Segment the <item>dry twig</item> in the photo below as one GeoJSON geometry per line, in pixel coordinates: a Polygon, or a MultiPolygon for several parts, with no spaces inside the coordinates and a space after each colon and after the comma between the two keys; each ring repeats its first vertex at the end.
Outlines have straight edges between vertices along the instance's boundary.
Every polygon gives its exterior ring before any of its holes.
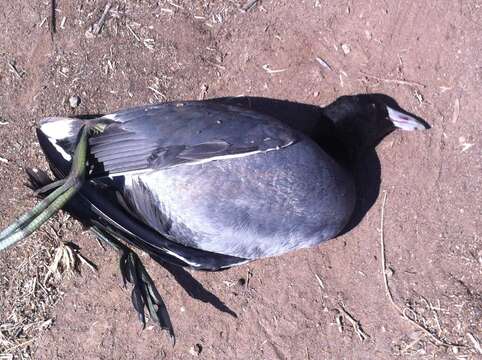
{"type": "Polygon", "coordinates": [[[323,59],[322,58],[317,56],[316,58],[315,56],[315,60],[324,68],[330,71],[332,71],[332,69],[328,63],[323,59]]]}
{"type": "Polygon", "coordinates": [[[265,64],[261,67],[269,74],[274,74],[284,72],[288,70],[287,68],[281,69],[271,69],[269,64],[265,64]]]}
{"type": "Polygon", "coordinates": [[[15,61],[10,61],[7,63],[10,69],[10,73],[11,72],[17,76],[17,78],[21,79],[24,72],[22,71],[21,73],[17,68],[15,61]]]}
{"type": "Polygon", "coordinates": [[[134,31],[129,24],[126,24],[126,26],[131,33],[138,42],[142,42],[142,40],[140,38],[134,31]]]}
{"type": "Polygon", "coordinates": [[[427,335],[428,335],[434,345],[441,346],[455,346],[460,347],[461,345],[449,343],[443,340],[438,336],[416,321],[407,315],[407,308],[403,309],[397,304],[395,302],[392,295],[388,282],[387,272],[385,251],[384,236],[384,213],[387,195],[387,191],[384,192],[381,211],[380,230],[379,228],[380,234],[381,262],[381,269],[384,282],[385,291],[389,299],[391,304],[401,317],[408,321],[427,335]]]}
{"type": "Polygon", "coordinates": [[[406,354],[413,348],[424,338],[425,334],[423,333],[419,336],[405,347],[405,348],[401,350],[401,354],[406,354]]]}
{"type": "Polygon", "coordinates": [[[455,124],[457,121],[459,117],[460,111],[460,100],[457,98],[456,98],[454,103],[454,107],[452,119],[452,123],[455,124]]]}
{"type": "Polygon", "coordinates": [[[258,2],[258,0],[249,0],[239,9],[243,12],[246,12],[250,10],[255,7],[258,2]]]}
{"type": "Polygon", "coordinates": [[[342,315],[339,311],[335,318],[336,323],[338,328],[339,333],[343,333],[343,328],[342,315]]]}
{"type": "Polygon", "coordinates": [[[164,100],[167,99],[166,95],[161,92],[157,89],[157,85],[151,85],[153,86],[148,86],[147,88],[154,92],[155,95],[157,99],[160,100],[156,95],[157,95],[164,99],[164,100]]]}
{"type": "Polygon", "coordinates": [[[52,41],[53,39],[53,34],[56,33],[56,16],[55,14],[56,2],[55,0],[51,0],[50,3],[50,11],[49,24],[49,28],[51,35],[52,41]]]}
{"type": "Polygon", "coordinates": [[[110,3],[107,3],[102,14],[100,18],[97,22],[92,25],[86,33],[86,36],[91,38],[99,34],[107,18],[107,16],[112,6],[112,3],[108,2],[110,3]]]}
{"type": "Polygon", "coordinates": [[[201,87],[201,89],[200,93],[198,97],[198,100],[204,100],[206,98],[208,91],[208,86],[207,84],[203,84],[201,87]]]}
{"type": "Polygon", "coordinates": [[[324,290],[325,288],[322,280],[316,273],[314,274],[316,278],[321,289],[324,290]]]}
{"type": "Polygon", "coordinates": [[[482,354],[482,347],[479,340],[472,334],[471,333],[467,333],[467,336],[473,344],[474,347],[479,354],[482,354]]]}
{"type": "Polygon", "coordinates": [[[374,79],[380,81],[390,83],[394,83],[402,85],[414,86],[424,88],[427,86],[423,84],[418,82],[405,80],[393,79],[382,78],[377,76],[372,75],[361,72],[362,75],[366,77],[374,79]]]}
{"type": "Polygon", "coordinates": [[[357,334],[359,338],[362,342],[369,338],[369,336],[362,328],[358,320],[355,319],[351,314],[346,311],[342,304],[338,304],[340,305],[340,309],[343,314],[347,320],[351,323],[356,334],[357,334]]]}

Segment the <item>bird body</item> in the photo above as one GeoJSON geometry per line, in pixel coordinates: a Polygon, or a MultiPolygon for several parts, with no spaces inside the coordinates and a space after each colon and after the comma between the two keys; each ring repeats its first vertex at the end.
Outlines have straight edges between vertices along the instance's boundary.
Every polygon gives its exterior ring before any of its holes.
{"type": "Polygon", "coordinates": [[[296,249],[315,245],[336,236],[349,221],[355,202],[355,190],[351,174],[309,137],[272,117],[233,106],[208,102],[185,102],[154,105],[124,110],[92,120],[80,120],[65,118],[46,118],[39,128],[39,136],[46,138],[53,147],[42,146],[50,162],[59,167],[59,161],[70,161],[78,132],[84,122],[89,122],[92,127],[102,129],[89,139],[92,164],[88,179],[97,189],[106,186],[116,190],[118,203],[129,214],[170,241],[185,247],[248,260],[277,255],[296,249]]]}

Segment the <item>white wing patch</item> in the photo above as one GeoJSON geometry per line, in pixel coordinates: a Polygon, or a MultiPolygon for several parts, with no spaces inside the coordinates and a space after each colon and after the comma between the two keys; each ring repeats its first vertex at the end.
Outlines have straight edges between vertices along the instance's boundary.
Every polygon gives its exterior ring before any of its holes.
{"type": "Polygon", "coordinates": [[[50,118],[46,118],[42,120],[41,124],[40,129],[47,137],[58,140],[68,138],[74,135],[73,125],[74,123],[80,121],[76,119],[57,117],[59,118],[51,117],[50,118]]]}
{"type": "Polygon", "coordinates": [[[50,117],[41,120],[40,131],[45,134],[50,142],[66,161],[71,161],[72,158],[62,147],[58,145],[57,141],[69,138],[75,135],[74,126],[73,127],[74,122],[78,122],[80,120],[75,119],[60,117],[50,117]]]}
{"type": "Polygon", "coordinates": [[[111,113],[113,114],[109,114],[102,116],[102,119],[106,119],[111,120],[117,122],[119,117],[119,115],[115,113],[111,113]]]}

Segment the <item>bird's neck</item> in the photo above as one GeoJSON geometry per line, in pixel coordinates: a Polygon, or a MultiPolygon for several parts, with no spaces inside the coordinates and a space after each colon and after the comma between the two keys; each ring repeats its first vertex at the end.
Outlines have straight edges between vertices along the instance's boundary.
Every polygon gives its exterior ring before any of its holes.
{"type": "Polygon", "coordinates": [[[351,170],[355,164],[366,151],[369,147],[369,145],[363,142],[363,138],[359,137],[356,129],[339,126],[330,119],[325,117],[322,117],[315,128],[313,136],[314,140],[318,143],[320,147],[340,164],[347,169],[351,170]]]}

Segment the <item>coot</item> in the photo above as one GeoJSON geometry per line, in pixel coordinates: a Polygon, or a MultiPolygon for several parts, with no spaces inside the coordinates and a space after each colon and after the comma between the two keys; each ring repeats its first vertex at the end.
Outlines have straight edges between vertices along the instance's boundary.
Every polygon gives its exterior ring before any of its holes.
{"type": "MultiPolygon", "coordinates": [[[[407,130],[426,129],[425,123],[403,111],[366,96],[345,96],[323,109],[319,123],[311,124],[311,133],[271,116],[216,100],[175,102],[136,107],[89,119],[54,117],[43,119],[37,131],[40,144],[58,181],[50,184],[44,173],[30,171],[31,181],[45,193],[53,191],[32,214],[27,214],[0,234],[0,250],[28,235],[60,207],[64,207],[82,221],[93,227],[100,237],[122,248],[120,239],[139,247],[159,261],[202,270],[216,270],[314,245],[337,236],[350,220],[356,199],[352,166],[358,155],[396,128],[407,130]]],[[[125,256],[122,260],[127,279],[135,283],[138,291],[133,300],[137,309],[149,304],[150,280],[138,263],[138,258],[125,256]]],[[[165,314],[157,314],[162,326],[170,327],[163,303],[158,306],[165,314]]]]}

